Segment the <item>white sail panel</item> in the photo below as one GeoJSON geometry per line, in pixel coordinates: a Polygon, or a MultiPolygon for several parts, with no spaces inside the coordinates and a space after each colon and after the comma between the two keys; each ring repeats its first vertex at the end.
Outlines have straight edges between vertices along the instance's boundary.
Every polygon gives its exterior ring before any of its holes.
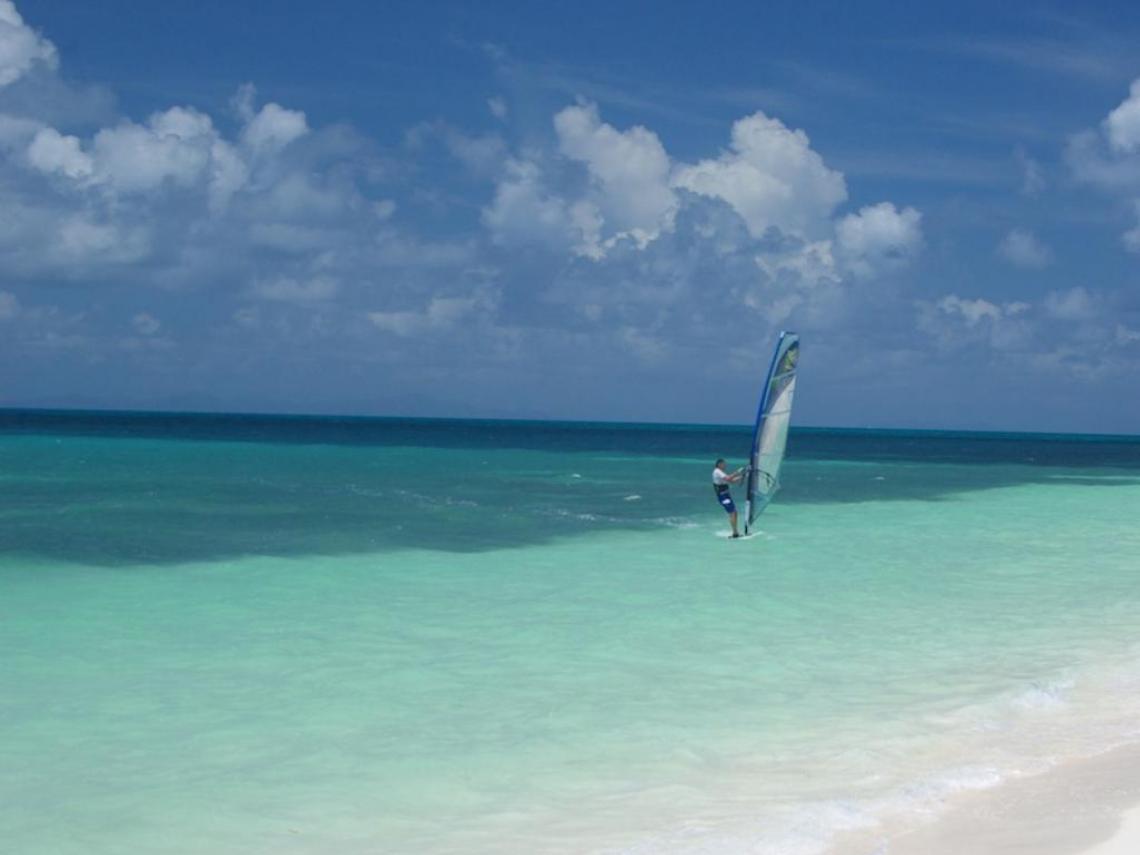
{"type": "Polygon", "coordinates": [[[780,486],[779,475],[785,452],[796,382],[796,369],[799,353],[799,339],[795,333],[783,332],[777,344],[761,396],[757,416],[747,478],[746,531],[764,509],[780,486]]]}

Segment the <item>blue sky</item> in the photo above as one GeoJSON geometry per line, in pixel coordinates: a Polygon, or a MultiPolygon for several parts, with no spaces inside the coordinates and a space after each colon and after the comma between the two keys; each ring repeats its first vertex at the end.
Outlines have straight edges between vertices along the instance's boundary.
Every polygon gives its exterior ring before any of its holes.
{"type": "Polygon", "coordinates": [[[1133,4],[821,4],[509,3],[170,3],[0,2],[0,406],[51,406],[727,422],[747,422],[777,331],[796,328],[803,338],[798,424],[1140,432],[1140,82],[1140,10],[1133,4]]]}

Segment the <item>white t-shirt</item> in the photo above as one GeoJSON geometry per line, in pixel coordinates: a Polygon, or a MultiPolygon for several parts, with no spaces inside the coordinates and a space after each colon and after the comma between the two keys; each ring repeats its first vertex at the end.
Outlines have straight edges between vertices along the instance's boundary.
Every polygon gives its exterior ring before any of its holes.
{"type": "Polygon", "coordinates": [[[724,472],[721,468],[717,467],[713,469],[712,478],[713,486],[725,486],[730,484],[729,475],[724,472]]]}

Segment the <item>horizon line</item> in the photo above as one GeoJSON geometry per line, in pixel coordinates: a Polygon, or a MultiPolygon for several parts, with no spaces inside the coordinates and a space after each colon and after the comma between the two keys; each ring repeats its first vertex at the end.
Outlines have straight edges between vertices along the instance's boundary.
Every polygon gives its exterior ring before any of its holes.
{"type": "MultiPolygon", "coordinates": [[[[111,407],[38,407],[0,406],[0,417],[14,413],[65,416],[100,415],[138,417],[158,417],[235,418],[297,420],[464,422],[520,424],[557,424],[583,426],[658,427],[676,427],[700,429],[745,429],[752,426],[752,422],[722,423],[526,417],[389,415],[337,413],[152,409],[138,409],[111,407]]],[[[1057,438],[1091,438],[1140,441],[1140,434],[1103,432],[1028,431],[1024,430],[912,427],[861,425],[793,425],[791,430],[815,432],[871,432],[905,434],[950,435],[971,435],[995,437],[1026,436],[1040,439],[1057,438]]]]}

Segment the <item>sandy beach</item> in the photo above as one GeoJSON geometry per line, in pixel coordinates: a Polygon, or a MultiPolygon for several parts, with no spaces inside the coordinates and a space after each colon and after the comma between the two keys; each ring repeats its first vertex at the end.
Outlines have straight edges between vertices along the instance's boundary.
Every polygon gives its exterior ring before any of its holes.
{"type": "Polygon", "coordinates": [[[1081,855],[1132,855],[1140,850],[1140,806],[1131,809],[1122,819],[1121,824],[1112,838],[1087,850],[1081,855]]]}
{"type": "Polygon", "coordinates": [[[1131,745],[1086,759],[1064,763],[1043,774],[1022,778],[989,790],[971,793],[954,800],[944,815],[925,827],[891,835],[888,843],[882,844],[882,828],[873,835],[879,842],[874,844],[860,834],[846,838],[833,851],[834,855],[1006,855],[1132,855],[1140,851],[1140,745],[1131,745]]]}

